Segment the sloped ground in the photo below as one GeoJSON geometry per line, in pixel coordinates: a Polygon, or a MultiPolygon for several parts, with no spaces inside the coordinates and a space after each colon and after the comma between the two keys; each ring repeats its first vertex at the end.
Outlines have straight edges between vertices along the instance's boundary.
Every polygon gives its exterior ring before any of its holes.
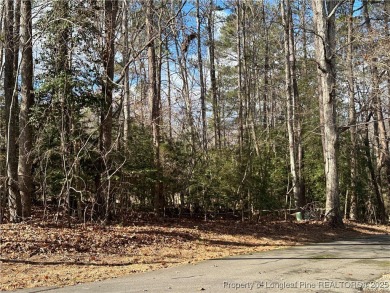
{"type": "Polygon", "coordinates": [[[320,222],[294,222],[276,221],[264,223],[245,223],[230,221],[214,221],[172,220],[157,223],[137,222],[127,226],[104,226],[89,224],[85,225],[77,224],[70,228],[64,228],[64,224],[54,224],[39,220],[26,224],[0,224],[0,254],[0,290],[11,290],[19,288],[29,288],[43,286],[62,286],[110,278],[172,266],[184,263],[193,263],[207,259],[268,250],[288,246],[299,245],[311,242],[320,242],[342,238],[368,236],[372,234],[384,234],[390,232],[390,226],[373,226],[347,222],[345,229],[332,229],[320,222]]]}

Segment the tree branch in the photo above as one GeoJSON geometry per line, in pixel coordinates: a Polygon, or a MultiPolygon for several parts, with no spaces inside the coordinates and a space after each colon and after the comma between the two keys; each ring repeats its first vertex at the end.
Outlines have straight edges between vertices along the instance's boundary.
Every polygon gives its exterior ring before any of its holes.
{"type": "Polygon", "coordinates": [[[329,14],[328,13],[327,20],[328,20],[334,15],[338,7],[339,7],[346,1],[344,0],[341,1],[336,4],[336,5],[329,14]]]}

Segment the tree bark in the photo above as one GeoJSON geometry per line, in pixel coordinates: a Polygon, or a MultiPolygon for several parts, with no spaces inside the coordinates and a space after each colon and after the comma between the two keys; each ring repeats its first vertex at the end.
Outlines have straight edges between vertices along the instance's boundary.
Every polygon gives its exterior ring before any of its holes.
{"type": "Polygon", "coordinates": [[[149,41],[148,50],[148,92],[149,102],[151,106],[151,122],[153,142],[154,152],[154,166],[156,170],[156,180],[153,191],[154,203],[154,210],[159,215],[163,214],[164,203],[165,199],[164,198],[162,176],[162,169],[160,149],[160,98],[157,91],[157,65],[156,61],[155,36],[155,29],[156,25],[154,21],[154,0],[148,0],[146,4],[146,23],[147,37],[149,41]]]}
{"type": "Polygon", "coordinates": [[[256,156],[259,156],[260,152],[259,146],[257,140],[255,125],[254,121],[255,105],[254,99],[252,99],[253,92],[252,87],[252,65],[249,61],[250,52],[250,46],[251,40],[248,41],[248,35],[247,31],[251,30],[250,21],[250,17],[248,17],[248,12],[250,12],[252,8],[249,3],[244,3],[242,9],[241,23],[242,45],[242,50],[243,60],[242,64],[243,72],[243,81],[244,88],[243,88],[245,108],[245,125],[246,135],[248,142],[249,149],[254,148],[256,156]]]}
{"type": "Polygon", "coordinates": [[[287,107],[287,124],[289,140],[290,170],[292,179],[292,183],[295,205],[298,210],[303,207],[305,203],[305,200],[301,191],[301,181],[299,169],[301,165],[299,161],[300,157],[298,152],[299,150],[298,146],[300,142],[300,129],[298,129],[297,122],[298,118],[295,113],[295,109],[297,108],[298,92],[298,88],[296,79],[295,62],[295,56],[292,15],[292,12],[290,0],[283,0],[281,3],[281,10],[284,29],[284,40],[285,62],[285,91],[287,107]]]}
{"type": "MultiPolygon", "coordinates": [[[[382,101],[380,91],[380,81],[379,72],[377,64],[378,60],[377,56],[371,56],[370,63],[372,86],[372,90],[371,92],[375,115],[378,134],[377,138],[378,142],[378,147],[377,166],[379,179],[382,175],[385,177],[386,187],[386,191],[381,193],[381,200],[377,202],[380,221],[383,223],[386,221],[386,214],[383,197],[390,197],[390,155],[387,140],[387,135],[382,106],[382,101]]],[[[363,2],[363,15],[365,20],[365,24],[369,34],[372,32],[372,27],[368,9],[368,2],[365,0],[363,2]]]]}
{"type": "MultiPolygon", "coordinates": [[[[6,178],[5,162],[4,158],[6,157],[5,150],[5,143],[4,139],[0,139],[0,157],[1,161],[0,166],[0,224],[3,223],[5,211],[6,190],[5,178],[6,178]]],[[[5,8],[3,1],[0,1],[0,35],[4,36],[3,24],[5,8]]],[[[0,133],[4,133],[5,119],[4,114],[5,114],[3,110],[0,110],[0,133]]],[[[0,42],[0,64],[3,64],[4,56],[4,42],[0,42]]],[[[0,97],[0,103],[4,104],[4,97],[0,97]]],[[[0,69],[0,77],[4,76],[3,75],[3,69],[0,69]]]]}
{"type": "Polygon", "coordinates": [[[208,31],[209,51],[210,71],[211,91],[213,110],[214,127],[215,143],[215,147],[219,149],[221,148],[221,136],[220,121],[218,97],[217,84],[215,64],[215,54],[214,31],[214,0],[210,0],[209,6],[208,25],[207,27],[208,31]]]}
{"type": "Polygon", "coordinates": [[[172,141],[173,137],[172,118],[172,99],[171,72],[170,63],[169,44],[168,39],[166,39],[165,46],[165,50],[168,52],[166,57],[167,75],[167,90],[168,110],[168,120],[169,136],[169,140],[172,141]]]}
{"type": "Polygon", "coordinates": [[[15,76],[16,76],[18,72],[19,62],[19,54],[20,38],[21,10],[21,0],[14,0],[14,33],[13,31],[14,39],[14,68],[15,76]]]}
{"type": "Polygon", "coordinates": [[[198,40],[197,45],[198,63],[199,69],[200,93],[201,108],[202,124],[202,143],[203,149],[207,152],[208,145],[207,142],[207,128],[206,105],[206,89],[204,81],[203,66],[202,50],[201,33],[201,25],[200,4],[200,0],[196,0],[197,26],[197,36],[198,40]]]}
{"type": "MultiPolygon", "coordinates": [[[[369,120],[368,118],[365,125],[364,134],[364,146],[365,154],[367,162],[367,167],[370,174],[370,178],[374,191],[376,202],[379,209],[383,209],[384,211],[383,203],[378,183],[376,179],[376,177],[374,165],[372,161],[372,158],[370,150],[370,145],[369,132],[370,132],[368,124],[369,120]]],[[[382,213],[382,211],[379,212],[382,213]]]]}
{"type": "Polygon", "coordinates": [[[316,59],[318,70],[319,89],[320,93],[319,97],[320,107],[323,117],[323,143],[325,166],[326,192],[326,219],[332,227],[343,226],[342,217],[340,211],[339,188],[337,162],[337,154],[338,136],[336,124],[336,88],[335,77],[336,73],[335,62],[335,12],[328,16],[327,11],[332,12],[336,5],[336,1],[324,1],[312,0],[313,17],[315,30],[315,39],[316,59]]]}
{"type": "Polygon", "coordinates": [[[354,221],[358,219],[357,201],[357,192],[356,188],[357,180],[357,146],[356,142],[357,132],[356,120],[355,99],[355,89],[354,77],[353,52],[354,31],[353,24],[353,16],[354,6],[355,0],[350,0],[349,3],[348,28],[348,32],[347,41],[348,45],[347,50],[347,73],[348,85],[349,107],[349,124],[351,144],[350,157],[350,188],[349,192],[350,198],[348,208],[348,199],[346,204],[347,208],[345,212],[349,217],[349,219],[354,221]]]}
{"type": "MultiPolygon", "coordinates": [[[[180,75],[182,82],[182,94],[185,104],[186,121],[190,131],[190,144],[191,146],[192,160],[196,151],[196,137],[194,121],[193,116],[193,110],[192,103],[189,86],[189,79],[188,81],[189,76],[187,64],[187,51],[182,49],[190,45],[188,39],[184,39],[183,43],[181,43],[186,45],[179,46],[177,35],[178,35],[176,31],[174,32],[176,39],[175,45],[176,49],[176,53],[178,57],[179,61],[179,69],[180,75]]],[[[184,27],[184,22],[181,26],[184,27]]],[[[181,33],[185,36],[184,32],[181,33]]]]}
{"type": "Polygon", "coordinates": [[[236,23],[237,45],[237,52],[238,74],[237,80],[238,92],[237,92],[239,107],[238,113],[239,131],[239,143],[240,161],[243,155],[244,141],[244,99],[243,95],[242,68],[242,47],[241,24],[241,5],[240,1],[236,1],[236,23]]]}
{"type": "MultiPolygon", "coordinates": [[[[129,70],[129,66],[126,66],[125,70],[124,83],[123,111],[124,118],[123,127],[123,141],[126,149],[127,149],[127,145],[129,134],[130,112],[130,91],[129,70]]],[[[127,0],[123,0],[122,4],[122,14],[123,12],[122,21],[123,47],[122,55],[123,59],[122,61],[125,66],[129,60],[129,9],[127,0]]]]}
{"type": "Polygon", "coordinates": [[[32,128],[29,119],[30,113],[34,102],[33,85],[33,63],[32,40],[32,7],[31,0],[23,0],[21,6],[21,39],[22,57],[20,74],[21,72],[21,100],[19,118],[19,158],[18,173],[19,187],[21,196],[22,208],[22,218],[24,219],[31,216],[31,203],[33,186],[32,175],[32,160],[31,156],[32,146],[32,128]]]}
{"type": "Polygon", "coordinates": [[[263,127],[269,129],[270,125],[271,124],[269,120],[270,120],[268,113],[269,95],[270,86],[269,85],[270,55],[269,40],[269,30],[266,23],[265,1],[262,1],[262,21],[264,32],[265,49],[264,58],[264,71],[263,76],[264,82],[263,93],[262,98],[263,96],[263,102],[262,100],[263,106],[262,108],[263,112],[263,117],[262,121],[263,123],[263,127]]]}
{"type": "Polygon", "coordinates": [[[18,156],[16,139],[18,135],[17,127],[18,123],[18,119],[17,98],[15,86],[15,68],[14,63],[15,59],[14,26],[14,0],[5,0],[5,23],[4,28],[5,32],[4,53],[4,87],[5,109],[6,141],[6,162],[7,176],[8,198],[9,213],[11,222],[19,222],[22,214],[20,192],[19,192],[17,171],[18,165],[18,156]]]}
{"type": "Polygon", "coordinates": [[[70,204],[71,198],[70,197],[72,181],[69,175],[71,174],[70,157],[71,153],[70,136],[71,127],[70,123],[71,115],[70,90],[70,85],[69,81],[70,75],[69,43],[71,34],[70,30],[70,26],[67,20],[70,14],[68,1],[64,0],[59,0],[55,2],[54,1],[53,12],[57,20],[57,28],[54,37],[55,38],[54,42],[57,47],[54,66],[55,74],[58,79],[60,86],[56,88],[56,93],[61,109],[61,118],[59,122],[60,147],[64,180],[60,196],[59,204],[63,200],[65,204],[66,214],[68,218],[68,223],[70,226],[70,217],[71,209],[70,204]]]}
{"type": "Polygon", "coordinates": [[[118,8],[118,0],[104,0],[104,14],[105,40],[103,52],[103,63],[104,73],[102,87],[102,100],[101,117],[100,140],[100,148],[103,164],[100,176],[102,181],[101,184],[100,196],[101,214],[104,218],[104,222],[108,221],[111,215],[112,195],[109,177],[110,167],[110,154],[112,150],[112,128],[113,112],[112,108],[114,84],[113,85],[114,72],[115,50],[115,40],[116,20],[118,8]]]}
{"type": "Polygon", "coordinates": [[[303,60],[303,72],[305,76],[306,78],[307,76],[308,59],[307,56],[307,31],[306,22],[307,24],[306,17],[307,6],[306,1],[308,0],[301,0],[300,15],[300,25],[302,29],[302,40],[303,60]]]}

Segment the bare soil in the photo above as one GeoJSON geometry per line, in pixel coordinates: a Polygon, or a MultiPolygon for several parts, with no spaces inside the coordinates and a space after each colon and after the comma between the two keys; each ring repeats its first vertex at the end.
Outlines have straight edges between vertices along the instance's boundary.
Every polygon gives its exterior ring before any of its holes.
{"type": "Polygon", "coordinates": [[[70,228],[65,228],[64,223],[54,223],[40,220],[35,222],[15,224],[0,224],[0,291],[46,286],[63,286],[106,279],[168,267],[186,263],[195,263],[206,259],[217,258],[240,254],[246,254],[308,243],[328,241],[345,238],[368,236],[374,234],[390,234],[390,226],[379,226],[354,223],[347,223],[344,229],[332,229],[322,222],[273,221],[261,223],[246,223],[231,221],[207,221],[182,219],[156,222],[134,222],[126,226],[104,226],[93,224],[75,224],[70,228]]]}

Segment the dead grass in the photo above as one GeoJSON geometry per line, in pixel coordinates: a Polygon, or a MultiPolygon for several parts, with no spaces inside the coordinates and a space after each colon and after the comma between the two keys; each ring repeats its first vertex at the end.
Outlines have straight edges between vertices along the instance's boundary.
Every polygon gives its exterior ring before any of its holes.
{"type": "Polygon", "coordinates": [[[320,222],[285,222],[279,221],[264,223],[246,223],[227,221],[216,221],[208,222],[185,220],[156,223],[134,223],[128,226],[75,225],[71,228],[65,228],[61,225],[44,222],[0,225],[1,234],[0,253],[0,291],[43,286],[62,286],[117,277],[187,263],[193,263],[212,258],[217,258],[240,254],[245,254],[313,242],[332,240],[341,238],[369,236],[371,234],[382,234],[390,232],[390,227],[347,223],[345,229],[332,229],[320,222]]]}

